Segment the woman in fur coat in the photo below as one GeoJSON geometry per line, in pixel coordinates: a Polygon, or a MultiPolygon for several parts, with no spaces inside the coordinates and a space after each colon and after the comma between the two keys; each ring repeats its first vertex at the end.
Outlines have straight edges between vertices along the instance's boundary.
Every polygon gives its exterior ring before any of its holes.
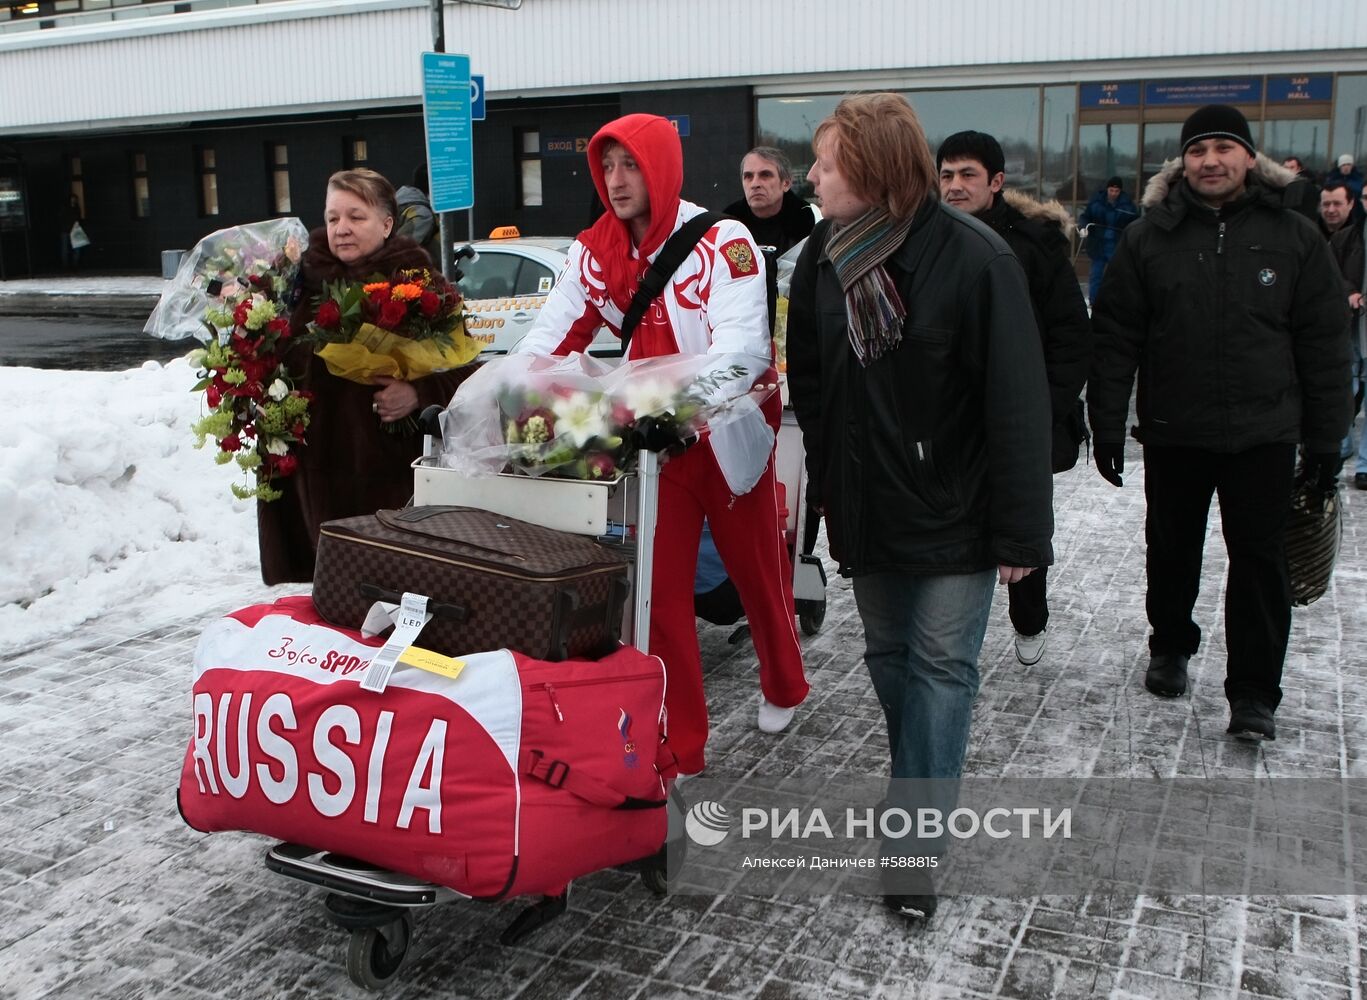
{"type": "MultiPolygon", "coordinates": [[[[382,376],[372,385],[361,385],[330,373],[323,360],[302,345],[290,355],[290,370],[303,373],[298,386],[314,393],[305,445],[296,446],[298,471],[281,482],[284,494],[279,500],[258,504],[258,532],[263,581],[268,584],[311,582],[319,527],[325,521],[403,506],[412,493],[411,463],[421,452],[421,435],[394,432],[380,425],[403,419],[434,403],[446,405],[468,369],[437,373],[410,382],[382,376]]],[[[392,276],[400,268],[433,268],[428,254],[413,240],[394,234],[397,208],[394,188],[383,176],[367,168],[336,172],[328,181],[324,227],[314,230],[302,262],[302,292],[291,321],[296,335],[304,332],[325,282],[392,276]]]]}

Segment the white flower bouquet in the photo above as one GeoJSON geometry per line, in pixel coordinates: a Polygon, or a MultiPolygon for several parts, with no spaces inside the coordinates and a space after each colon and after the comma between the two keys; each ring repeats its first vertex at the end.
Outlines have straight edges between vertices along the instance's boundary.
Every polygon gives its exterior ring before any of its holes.
{"type": "Polygon", "coordinates": [[[473,475],[509,472],[591,480],[613,480],[623,473],[640,446],[663,450],[679,448],[733,418],[733,409],[748,413],[776,386],[750,386],[745,364],[729,362],[724,355],[676,355],[624,362],[617,366],[578,353],[563,357],[513,355],[488,362],[476,374],[464,382],[444,414],[442,465],[473,475]]]}

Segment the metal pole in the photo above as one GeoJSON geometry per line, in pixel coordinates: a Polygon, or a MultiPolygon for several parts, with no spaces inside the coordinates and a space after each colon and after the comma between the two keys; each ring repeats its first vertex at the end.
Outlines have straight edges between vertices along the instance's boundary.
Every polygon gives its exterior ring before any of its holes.
{"type": "MultiPolygon", "coordinates": [[[[443,275],[449,279],[454,275],[452,247],[453,230],[448,213],[439,213],[437,217],[440,248],[438,264],[443,275]]],[[[432,44],[434,52],[445,52],[444,29],[444,0],[430,0],[432,44]]],[[[429,162],[429,187],[430,189],[431,168],[429,162]]]]}
{"type": "Polygon", "coordinates": [[[658,506],[658,489],[660,470],[659,453],[642,449],[638,454],[638,478],[633,619],[633,644],[643,653],[649,653],[649,645],[653,568],[653,554],[658,506]]]}

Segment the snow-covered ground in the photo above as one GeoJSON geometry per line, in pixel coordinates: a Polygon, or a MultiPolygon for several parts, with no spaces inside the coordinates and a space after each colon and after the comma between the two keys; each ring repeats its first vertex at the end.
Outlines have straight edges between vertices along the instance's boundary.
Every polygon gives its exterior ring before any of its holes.
{"type": "Polygon", "coordinates": [[[270,592],[259,581],[255,505],[234,500],[228,487],[240,474],[235,465],[214,464],[212,438],[203,450],[195,450],[190,425],[201,416],[201,394],[190,392],[196,373],[182,358],[163,366],[151,361],[139,369],[104,374],[0,367],[0,551],[0,654],[12,653],[66,634],[83,622],[112,613],[126,618],[132,631],[255,601],[270,592]]]}

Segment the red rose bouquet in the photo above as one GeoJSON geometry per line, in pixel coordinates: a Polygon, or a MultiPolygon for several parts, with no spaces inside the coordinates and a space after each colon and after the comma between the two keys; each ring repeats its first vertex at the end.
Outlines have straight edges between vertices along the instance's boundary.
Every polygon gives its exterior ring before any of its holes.
{"type": "Polygon", "coordinates": [[[297,389],[283,359],[291,334],[291,326],[280,305],[262,292],[253,292],[206,314],[205,324],[217,334],[206,346],[191,353],[190,362],[198,366],[200,379],[192,391],[203,391],[210,413],[193,426],[199,448],[212,436],[219,446],[217,462],[233,461],[254,480],[248,486],[233,484],[232,493],[240,499],[276,500],[282,495],[274,481],[294,474],[298,464],[292,448],[303,441],[308,425],[311,394],[297,389]]]}
{"type": "Polygon", "coordinates": [[[292,335],[288,318],[296,293],[300,258],[307,245],[307,233],[299,219],[277,219],[220,230],[202,239],[185,258],[148,322],[146,332],[172,339],[194,333],[206,344],[188,357],[198,369],[198,381],[191,391],[203,392],[208,413],[192,427],[200,448],[212,437],[218,446],[215,456],[220,465],[234,461],[247,477],[247,483],[231,485],[236,498],[272,501],[281,495],[276,482],[295,473],[298,461],[293,448],[302,441],[309,424],[310,395],[295,388],[294,379],[283,361],[292,335]]]}
{"type": "Polygon", "coordinates": [[[379,276],[369,282],[342,281],[325,285],[309,326],[309,337],[331,373],[361,384],[371,384],[377,376],[390,376],[408,381],[466,364],[478,354],[482,346],[465,335],[459,291],[440,274],[424,269],[403,269],[387,279],[379,276]]]}

